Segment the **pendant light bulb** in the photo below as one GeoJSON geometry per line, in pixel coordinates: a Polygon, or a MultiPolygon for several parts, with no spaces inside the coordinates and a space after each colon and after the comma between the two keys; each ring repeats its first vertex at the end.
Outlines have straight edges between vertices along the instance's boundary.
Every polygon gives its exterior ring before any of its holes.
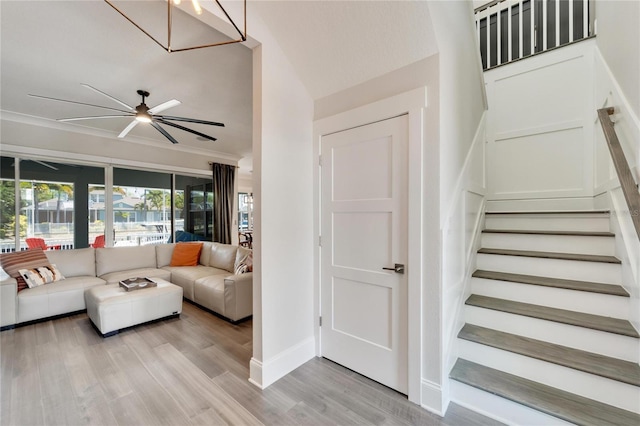
{"type": "Polygon", "coordinates": [[[192,0],[192,3],[195,11],[197,15],[201,15],[202,13],[202,9],[200,5],[198,0],[192,0]]]}

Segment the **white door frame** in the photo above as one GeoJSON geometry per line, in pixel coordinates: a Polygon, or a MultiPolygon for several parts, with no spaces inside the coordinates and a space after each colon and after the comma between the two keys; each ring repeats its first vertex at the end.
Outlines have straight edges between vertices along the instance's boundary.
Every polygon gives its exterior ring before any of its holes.
{"type": "MultiPolygon", "coordinates": [[[[319,319],[321,311],[320,282],[320,250],[319,246],[321,205],[320,200],[320,172],[319,161],[322,136],[398,116],[404,114],[408,114],[408,247],[408,261],[407,265],[408,287],[408,399],[419,405],[421,400],[422,318],[422,292],[423,272],[422,268],[423,248],[422,238],[423,230],[423,166],[422,162],[424,147],[424,111],[427,106],[427,88],[423,87],[406,92],[329,117],[314,121],[313,150],[315,158],[313,163],[319,166],[314,168],[314,316],[319,319]]],[[[316,356],[322,356],[319,321],[315,322],[316,356]]]]}

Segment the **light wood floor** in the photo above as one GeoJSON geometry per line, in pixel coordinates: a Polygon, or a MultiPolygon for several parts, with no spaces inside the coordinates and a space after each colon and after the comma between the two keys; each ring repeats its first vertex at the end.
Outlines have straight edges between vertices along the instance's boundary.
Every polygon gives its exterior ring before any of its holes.
{"type": "Polygon", "coordinates": [[[188,303],[184,303],[182,317],[131,328],[107,339],[99,337],[85,313],[0,332],[1,387],[0,424],[5,425],[185,425],[195,424],[218,425],[329,425],[333,424],[416,425],[493,425],[497,423],[460,407],[452,406],[444,420],[407,401],[406,397],[325,359],[313,359],[262,392],[249,383],[248,365],[252,352],[250,321],[234,326],[188,303]]]}

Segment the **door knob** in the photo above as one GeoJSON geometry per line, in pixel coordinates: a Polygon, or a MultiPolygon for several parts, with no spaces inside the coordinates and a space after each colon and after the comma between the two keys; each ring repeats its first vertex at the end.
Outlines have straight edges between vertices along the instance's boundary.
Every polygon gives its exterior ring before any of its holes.
{"type": "Polygon", "coordinates": [[[393,268],[382,267],[384,268],[381,269],[386,270],[393,271],[400,274],[404,274],[405,272],[405,265],[403,264],[396,263],[393,268]]]}

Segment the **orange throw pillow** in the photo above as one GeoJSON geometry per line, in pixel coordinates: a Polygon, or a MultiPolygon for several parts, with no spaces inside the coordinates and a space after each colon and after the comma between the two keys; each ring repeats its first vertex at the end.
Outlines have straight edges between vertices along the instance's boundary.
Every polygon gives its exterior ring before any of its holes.
{"type": "Polygon", "coordinates": [[[174,249],[171,260],[170,266],[197,266],[199,261],[200,253],[202,249],[203,243],[177,243],[174,249]]]}

